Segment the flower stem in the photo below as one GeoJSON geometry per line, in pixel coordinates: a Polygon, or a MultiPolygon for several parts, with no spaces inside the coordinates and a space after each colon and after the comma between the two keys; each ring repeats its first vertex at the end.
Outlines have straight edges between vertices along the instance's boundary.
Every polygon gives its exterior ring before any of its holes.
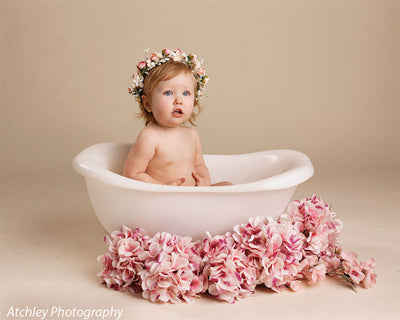
{"type": "Polygon", "coordinates": [[[347,274],[343,273],[344,274],[340,273],[333,272],[334,270],[325,274],[330,275],[336,275],[341,277],[352,286],[353,290],[357,293],[357,287],[356,285],[347,274]]]}

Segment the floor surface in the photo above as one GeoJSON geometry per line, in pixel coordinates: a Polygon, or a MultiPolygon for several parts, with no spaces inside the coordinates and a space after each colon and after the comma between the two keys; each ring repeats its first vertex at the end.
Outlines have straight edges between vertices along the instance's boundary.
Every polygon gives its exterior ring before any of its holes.
{"type": "MultiPolygon", "coordinates": [[[[367,175],[334,175],[326,177],[317,175],[297,188],[294,199],[299,199],[317,192],[332,208],[345,225],[340,238],[343,247],[358,253],[362,261],[374,256],[378,265],[377,285],[368,290],[360,288],[357,294],[340,280],[330,278],[311,287],[305,286],[298,292],[285,291],[278,294],[264,288],[258,288],[255,295],[231,305],[205,295],[192,304],[159,304],[143,299],[140,294],[131,294],[115,291],[101,286],[95,274],[101,270],[95,258],[107,250],[103,240],[105,233],[91,207],[83,178],[77,174],[69,179],[36,179],[32,177],[5,179],[1,182],[2,195],[1,204],[1,302],[0,319],[18,319],[9,312],[21,308],[50,309],[45,319],[84,319],[70,316],[67,309],[123,309],[121,319],[207,319],[211,318],[226,319],[326,319],[398,319],[400,315],[399,308],[400,286],[399,226],[399,186],[397,173],[376,173],[367,175]],[[50,316],[51,308],[59,308],[67,313],[50,316]]],[[[37,319],[41,317],[26,317],[23,319],[37,319]]]]}

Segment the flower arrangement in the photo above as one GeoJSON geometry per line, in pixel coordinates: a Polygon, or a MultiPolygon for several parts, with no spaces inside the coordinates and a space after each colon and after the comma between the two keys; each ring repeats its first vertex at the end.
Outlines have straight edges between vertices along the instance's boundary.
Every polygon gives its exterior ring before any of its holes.
{"type": "Polygon", "coordinates": [[[98,257],[103,269],[98,275],[108,288],[142,293],[143,297],[155,302],[192,302],[203,293],[207,292],[218,299],[233,303],[254,293],[257,285],[263,285],[277,292],[287,288],[298,292],[303,281],[313,284],[330,276],[339,276],[353,286],[371,287],[376,281],[376,263],[372,258],[364,262],[358,262],[356,253],[344,251],[339,245],[338,238],[343,225],[331,209],[318,195],[292,202],[276,222],[272,218],[256,217],[252,218],[246,223],[235,226],[230,234],[212,236],[208,233],[204,239],[193,242],[191,238],[174,235],[164,232],[158,233],[153,237],[148,236],[143,229],[138,228],[134,231],[124,226],[104,239],[108,244],[108,252],[98,257]]]}
{"type": "Polygon", "coordinates": [[[137,64],[137,72],[132,75],[132,84],[128,88],[129,94],[136,96],[136,98],[140,103],[143,92],[143,86],[144,78],[149,72],[149,71],[158,66],[171,60],[183,63],[189,66],[197,83],[197,91],[195,97],[196,100],[200,100],[204,96],[205,85],[208,83],[209,79],[205,72],[203,65],[203,61],[199,61],[194,53],[188,55],[179,49],[173,50],[166,48],[164,48],[161,53],[150,53],[149,49],[145,49],[146,58],[137,64]]]}

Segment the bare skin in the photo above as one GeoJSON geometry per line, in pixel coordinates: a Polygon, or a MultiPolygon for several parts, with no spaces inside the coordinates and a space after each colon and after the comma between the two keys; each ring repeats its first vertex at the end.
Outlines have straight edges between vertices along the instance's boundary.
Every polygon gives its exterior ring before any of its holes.
{"type": "Polygon", "coordinates": [[[193,129],[180,126],[169,129],[163,128],[153,123],[149,123],[139,135],[128,156],[126,162],[124,175],[131,178],[142,181],[159,184],[194,186],[210,186],[210,181],[208,169],[205,165],[201,151],[200,139],[196,131],[193,129]],[[188,146],[194,146],[189,149],[188,146]]]}
{"type": "MultiPolygon", "coordinates": [[[[192,75],[187,73],[182,73],[171,79],[160,82],[153,91],[150,97],[144,96],[142,97],[146,110],[152,113],[157,122],[148,124],[139,134],[126,159],[124,170],[124,176],[140,181],[158,184],[181,186],[211,186],[209,171],[205,164],[202,153],[200,137],[194,129],[183,126],[192,114],[194,106],[194,79],[192,75]]],[[[222,182],[215,185],[232,185],[228,182],[222,182]]]]}

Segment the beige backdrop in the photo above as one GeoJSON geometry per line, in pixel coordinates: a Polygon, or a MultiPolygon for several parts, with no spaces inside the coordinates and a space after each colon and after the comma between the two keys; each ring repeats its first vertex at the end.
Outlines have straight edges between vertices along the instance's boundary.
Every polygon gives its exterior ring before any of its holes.
{"type": "Polygon", "coordinates": [[[27,174],[46,174],[72,177],[71,158],[86,146],[103,141],[133,141],[144,124],[131,115],[138,107],[127,91],[127,84],[136,64],[143,56],[143,49],[160,50],[164,47],[180,48],[188,53],[192,51],[205,60],[206,69],[211,79],[203,103],[204,108],[197,125],[203,142],[204,153],[233,154],[280,148],[298,149],[309,155],[318,172],[396,169],[398,165],[399,45],[398,1],[304,1],[15,1],[1,1],[1,83],[2,175],[27,174]]]}
{"type": "Polygon", "coordinates": [[[399,1],[393,1],[156,1],[1,1],[1,127],[0,318],[5,319],[10,306],[21,307],[105,308],[111,306],[125,310],[121,320],[144,319],[202,320],[207,319],[306,319],[400,319],[398,304],[400,294],[399,199],[399,1]],[[331,205],[345,225],[339,241],[347,251],[357,251],[362,261],[374,256],[378,264],[378,280],[374,288],[355,292],[337,279],[329,279],[312,287],[304,285],[301,291],[273,294],[265,288],[258,288],[253,296],[233,305],[217,302],[205,295],[194,304],[164,305],[150,303],[138,294],[126,294],[101,287],[96,276],[101,269],[95,258],[106,251],[103,228],[93,212],[83,179],[71,169],[71,159],[86,146],[105,141],[133,141],[144,124],[132,116],[138,107],[127,91],[128,80],[143,55],[143,48],[161,50],[164,46],[192,51],[205,60],[207,71],[211,79],[198,125],[205,153],[240,153],[279,148],[297,149],[309,155],[316,169],[316,175],[297,189],[294,198],[301,199],[316,191],[331,205]]]}

